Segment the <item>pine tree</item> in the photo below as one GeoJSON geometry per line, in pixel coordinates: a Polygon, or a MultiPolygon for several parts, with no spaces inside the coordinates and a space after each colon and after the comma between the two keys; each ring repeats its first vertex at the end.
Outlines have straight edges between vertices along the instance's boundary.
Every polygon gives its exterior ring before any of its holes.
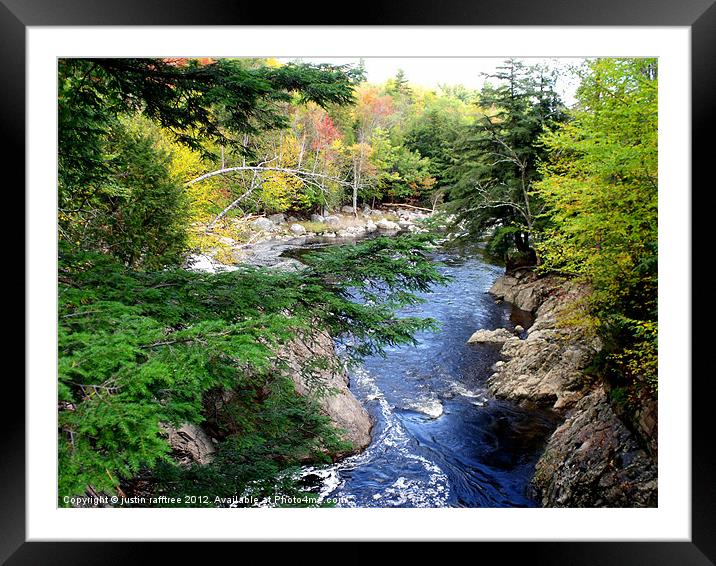
{"type": "Polygon", "coordinates": [[[564,119],[562,105],[555,89],[555,76],[538,67],[529,67],[516,60],[509,60],[490,77],[499,80],[498,86],[486,85],[480,94],[479,104],[485,111],[472,126],[466,127],[455,145],[455,162],[447,174],[451,185],[449,209],[457,215],[456,224],[471,238],[479,237],[491,230],[490,251],[513,264],[535,264],[536,256],[531,239],[538,228],[541,203],[533,193],[533,184],[539,177],[537,165],[545,153],[538,143],[539,135],[548,127],[564,119]]]}

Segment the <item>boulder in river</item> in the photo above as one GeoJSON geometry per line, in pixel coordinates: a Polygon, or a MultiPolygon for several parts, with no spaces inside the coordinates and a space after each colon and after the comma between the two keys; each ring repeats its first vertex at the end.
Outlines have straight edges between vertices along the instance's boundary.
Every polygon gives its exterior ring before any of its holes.
{"type": "Polygon", "coordinates": [[[387,219],[383,218],[376,223],[377,228],[382,231],[398,231],[400,226],[396,223],[387,219]]]}
{"type": "Polygon", "coordinates": [[[540,278],[530,270],[518,270],[511,274],[504,275],[497,280],[490,289],[490,293],[498,299],[508,302],[525,311],[535,312],[545,299],[558,287],[554,278],[540,278]]]}
{"type": "Polygon", "coordinates": [[[478,330],[471,335],[467,342],[470,343],[485,343],[500,344],[505,342],[514,338],[514,335],[508,330],[504,328],[493,330],[482,329],[478,330]]]}

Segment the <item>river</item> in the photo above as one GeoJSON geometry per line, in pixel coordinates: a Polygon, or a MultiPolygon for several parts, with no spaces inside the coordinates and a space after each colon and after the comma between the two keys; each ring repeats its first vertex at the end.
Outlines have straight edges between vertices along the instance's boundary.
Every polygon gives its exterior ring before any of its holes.
{"type": "Polygon", "coordinates": [[[400,315],[433,317],[441,325],[440,331],[418,333],[416,346],[410,345],[388,348],[386,357],[370,357],[350,372],[351,390],[371,414],[374,423],[372,444],[363,452],[329,466],[304,468],[302,475],[304,487],[319,494],[319,500],[334,499],[337,507],[529,507],[538,505],[530,495],[529,485],[535,463],[556,422],[550,414],[535,410],[526,410],[491,396],[484,386],[492,366],[498,359],[499,346],[467,343],[467,339],[476,329],[514,328],[516,324],[529,325],[529,316],[497,302],[486,292],[504,269],[484,260],[480,253],[442,250],[434,254],[442,272],[451,276],[453,280],[422,295],[426,302],[403,309],[400,315]]]}

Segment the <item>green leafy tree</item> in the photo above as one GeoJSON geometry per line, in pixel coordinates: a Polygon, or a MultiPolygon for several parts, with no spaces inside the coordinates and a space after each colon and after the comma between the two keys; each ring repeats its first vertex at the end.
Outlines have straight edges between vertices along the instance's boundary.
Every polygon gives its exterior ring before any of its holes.
{"type": "Polygon", "coordinates": [[[371,161],[378,172],[375,181],[361,191],[361,196],[365,201],[372,197],[379,199],[387,197],[393,200],[415,201],[420,202],[427,199],[435,182],[430,173],[430,161],[402,144],[396,144],[391,141],[389,133],[385,130],[378,128],[374,132],[372,141],[373,153],[371,161]]]}
{"type": "Polygon", "coordinates": [[[114,153],[107,164],[111,175],[103,187],[105,206],[101,214],[93,216],[85,225],[86,237],[96,249],[100,249],[118,258],[129,267],[157,268],[167,265],[180,263],[186,250],[188,215],[188,205],[181,179],[172,172],[173,157],[171,147],[167,145],[158,127],[146,119],[136,118],[118,120],[109,135],[108,142],[114,153]]]}
{"type": "Polygon", "coordinates": [[[548,207],[549,224],[543,240],[537,246],[545,268],[582,276],[594,287],[592,310],[611,357],[609,366],[630,386],[650,390],[656,389],[657,335],[657,272],[658,98],[657,62],[653,59],[600,59],[589,63],[578,91],[579,104],[573,115],[573,120],[545,135],[542,140],[551,157],[543,168],[544,178],[534,187],[548,207]]]}

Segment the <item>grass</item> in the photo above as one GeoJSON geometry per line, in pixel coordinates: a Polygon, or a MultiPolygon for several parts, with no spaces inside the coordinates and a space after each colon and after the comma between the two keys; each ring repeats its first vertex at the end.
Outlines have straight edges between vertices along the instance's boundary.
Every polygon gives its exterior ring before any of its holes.
{"type": "Polygon", "coordinates": [[[331,226],[324,223],[319,222],[307,221],[303,221],[297,223],[301,225],[305,228],[307,232],[314,233],[319,233],[332,230],[331,226]]]}

